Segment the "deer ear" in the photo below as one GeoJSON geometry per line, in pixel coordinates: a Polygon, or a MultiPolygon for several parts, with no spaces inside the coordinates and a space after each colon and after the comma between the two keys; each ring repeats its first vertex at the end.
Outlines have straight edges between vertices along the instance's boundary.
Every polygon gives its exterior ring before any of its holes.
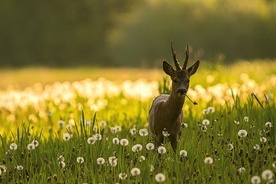
{"type": "Polygon", "coordinates": [[[191,76],[195,73],[196,73],[197,70],[199,66],[200,62],[199,59],[197,62],[190,67],[189,67],[187,71],[188,71],[189,76],[191,76]]]}
{"type": "Polygon", "coordinates": [[[163,70],[167,75],[172,76],[175,71],[171,65],[166,61],[163,61],[163,70]]]}

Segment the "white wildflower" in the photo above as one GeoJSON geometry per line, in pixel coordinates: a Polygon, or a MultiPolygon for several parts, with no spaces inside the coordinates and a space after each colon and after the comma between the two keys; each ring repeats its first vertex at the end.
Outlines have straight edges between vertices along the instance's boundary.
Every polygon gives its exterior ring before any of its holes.
{"type": "Polygon", "coordinates": [[[139,168],[134,168],[132,169],[131,170],[131,175],[134,176],[140,175],[141,172],[139,168]]]}
{"type": "Polygon", "coordinates": [[[156,173],[155,179],[158,183],[163,182],[164,182],[166,178],[164,174],[162,173],[158,173],[157,175],[156,173]]]}

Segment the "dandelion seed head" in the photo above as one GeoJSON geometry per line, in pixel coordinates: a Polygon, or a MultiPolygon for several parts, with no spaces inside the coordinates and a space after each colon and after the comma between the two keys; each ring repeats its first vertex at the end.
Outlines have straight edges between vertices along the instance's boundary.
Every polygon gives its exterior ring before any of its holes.
{"type": "Polygon", "coordinates": [[[181,123],[181,127],[186,128],[188,128],[188,124],[183,122],[181,123]]]}
{"type": "Polygon", "coordinates": [[[204,119],[202,122],[203,125],[208,126],[210,123],[211,122],[207,119],[204,119]]]}
{"type": "Polygon", "coordinates": [[[204,160],[205,164],[213,164],[213,158],[211,157],[206,157],[204,160]]]}
{"type": "Polygon", "coordinates": [[[261,147],[257,144],[255,144],[253,148],[256,150],[259,150],[260,148],[261,147]]]}
{"type": "Polygon", "coordinates": [[[265,137],[261,137],[260,140],[261,143],[266,143],[267,142],[267,138],[265,137]]]}
{"type": "Polygon", "coordinates": [[[121,131],[122,129],[122,127],[120,126],[115,126],[116,133],[121,131]]]}
{"type": "Polygon", "coordinates": [[[63,136],[63,140],[68,141],[70,140],[71,136],[69,133],[64,133],[63,136]]]}
{"type": "Polygon", "coordinates": [[[65,121],[61,120],[58,121],[58,126],[60,127],[64,127],[65,125],[65,121]]]}
{"type": "Polygon", "coordinates": [[[169,133],[165,128],[162,132],[163,136],[165,137],[169,137],[170,134],[169,133]]]}
{"type": "Polygon", "coordinates": [[[109,164],[114,167],[117,165],[117,157],[113,156],[112,156],[110,157],[109,158],[109,164]]]}
{"type": "Polygon", "coordinates": [[[98,140],[93,136],[91,138],[90,136],[87,140],[87,143],[90,144],[96,144],[94,143],[98,140]]]}
{"type": "Polygon", "coordinates": [[[110,131],[112,134],[116,134],[116,128],[114,127],[110,127],[110,131]]]}
{"type": "Polygon", "coordinates": [[[148,130],[144,128],[139,130],[139,135],[143,137],[148,135],[148,130]]]}
{"type": "Polygon", "coordinates": [[[273,126],[271,122],[266,122],[265,125],[266,128],[272,128],[273,126]]]}
{"type": "Polygon", "coordinates": [[[112,139],[112,143],[118,145],[120,142],[120,140],[116,137],[112,139]]]}
{"type": "Polygon", "coordinates": [[[137,144],[133,146],[132,145],[132,150],[133,152],[137,152],[141,151],[143,147],[142,146],[141,144],[137,144]]]}
{"type": "Polygon", "coordinates": [[[99,123],[102,128],[105,128],[107,126],[107,122],[103,120],[101,120],[100,123],[99,123]]]}
{"type": "Polygon", "coordinates": [[[163,182],[164,182],[166,178],[164,174],[163,173],[159,173],[155,175],[155,179],[158,183],[163,182]]]}
{"type": "Polygon", "coordinates": [[[21,165],[18,165],[16,168],[17,170],[21,171],[25,168],[21,165]]]}
{"type": "Polygon", "coordinates": [[[32,143],[31,143],[27,145],[27,149],[30,150],[34,150],[35,149],[35,145],[32,143]]]}
{"type": "Polygon", "coordinates": [[[145,161],[146,157],[145,159],[145,156],[141,155],[139,159],[139,162],[141,162],[145,161]]]}
{"type": "Polygon", "coordinates": [[[119,173],[119,179],[124,180],[127,178],[127,174],[125,173],[119,173]]]}
{"type": "Polygon", "coordinates": [[[120,140],[120,144],[123,146],[127,146],[129,144],[129,140],[125,138],[124,138],[120,140]]]}
{"type": "Polygon", "coordinates": [[[202,115],[203,114],[205,115],[209,113],[208,109],[203,109],[202,111],[202,115]]]}
{"type": "Polygon", "coordinates": [[[185,150],[180,150],[180,153],[179,153],[181,157],[187,157],[187,151],[185,150]]]}
{"type": "Polygon", "coordinates": [[[65,159],[63,155],[61,155],[58,157],[58,161],[65,161],[65,159]]]}
{"type": "Polygon", "coordinates": [[[263,180],[267,181],[271,180],[274,176],[274,175],[273,171],[272,171],[268,169],[266,170],[264,170],[261,175],[263,180]]]}
{"type": "Polygon", "coordinates": [[[247,136],[247,131],[243,129],[238,131],[238,136],[242,138],[247,136]]]}
{"type": "Polygon", "coordinates": [[[82,157],[77,157],[76,161],[77,159],[77,163],[81,163],[80,164],[84,162],[84,158],[82,157]]]}
{"type": "Polygon", "coordinates": [[[132,136],[136,135],[137,131],[138,130],[134,127],[129,130],[129,131],[132,136]]]}
{"type": "Polygon", "coordinates": [[[249,117],[247,116],[245,116],[244,119],[245,122],[249,122],[249,117]]]}
{"type": "Polygon", "coordinates": [[[240,121],[238,120],[234,120],[234,123],[237,125],[241,124],[240,123],[240,121]]]}
{"type": "MultiPolygon", "coordinates": [[[[105,163],[105,159],[101,157],[97,158],[97,164],[99,165],[103,165],[105,163]]],[[[116,157],[115,156],[115,158],[116,158],[116,157]]],[[[112,161],[113,163],[113,160],[112,161]]]]}
{"type": "Polygon", "coordinates": [[[59,166],[62,168],[64,168],[66,165],[64,161],[59,161],[59,166]]]}
{"type": "Polygon", "coordinates": [[[39,142],[35,139],[30,143],[32,144],[36,145],[34,146],[37,147],[39,146],[39,142]]]}
{"type": "Polygon", "coordinates": [[[213,107],[208,107],[207,109],[208,113],[214,113],[215,112],[215,108],[213,107]]]}
{"type": "MultiPolygon", "coordinates": [[[[4,165],[0,165],[0,170],[3,174],[4,173],[7,171],[7,167],[4,165]]],[[[0,175],[1,175],[1,174],[0,173],[0,175]]]]}
{"type": "Polygon", "coordinates": [[[9,147],[11,151],[12,150],[17,150],[18,147],[16,143],[11,143],[9,147]]]}
{"type": "Polygon", "coordinates": [[[234,147],[233,144],[229,143],[227,146],[227,150],[229,151],[233,150],[234,147]]]}
{"type": "Polygon", "coordinates": [[[146,145],[146,149],[149,150],[153,150],[155,147],[153,143],[147,143],[146,145]]]}
{"type": "Polygon", "coordinates": [[[207,126],[206,125],[202,125],[201,128],[202,131],[205,132],[207,131],[207,126]]]}
{"type": "Polygon", "coordinates": [[[136,176],[140,175],[141,172],[139,168],[132,168],[131,170],[131,174],[132,176],[136,176]]]}
{"type": "Polygon", "coordinates": [[[256,176],[252,176],[251,179],[251,184],[260,184],[261,182],[261,178],[259,176],[255,175],[256,176]]]}
{"type": "Polygon", "coordinates": [[[96,138],[95,139],[99,141],[102,140],[102,135],[100,134],[95,134],[92,136],[96,138]]]}
{"type": "Polygon", "coordinates": [[[159,154],[165,154],[167,150],[166,149],[164,146],[159,146],[157,150],[159,154]]]}
{"type": "Polygon", "coordinates": [[[238,170],[239,173],[241,173],[247,170],[243,167],[240,167],[238,170]]]}

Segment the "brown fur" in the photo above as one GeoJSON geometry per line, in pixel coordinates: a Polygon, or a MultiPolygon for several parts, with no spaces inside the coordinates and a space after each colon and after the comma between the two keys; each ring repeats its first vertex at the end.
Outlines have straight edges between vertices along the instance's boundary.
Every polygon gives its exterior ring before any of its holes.
{"type": "MultiPolygon", "coordinates": [[[[164,72],[170,76],[172,81],[172,91],[170,95],[166,94],[162,94],[155,98],[150,109],[149,116],[149,125],[150,131],[154,139],[157,146],[160,146],[164,141],[164,137],[162,132],[165,130],[169,133],[169,139],[172,147],[175,152],[177,148],[183,114],[182,108],[185,100],[185,96],[188,90],[189,86],[189,80],[190,76],[196,72],[199,65],[199,60],[193,65],[186,70],[186,68],[181,68],[178,63],[176,59],[175,53],[172,49],[173,56],[177,70],[174,70],[171,65],[164,61],[163,64],[163,68],[164,72]]],[[[186,63],[188,60],[188,48],[187,46],[186,57],[186,63]]]]}

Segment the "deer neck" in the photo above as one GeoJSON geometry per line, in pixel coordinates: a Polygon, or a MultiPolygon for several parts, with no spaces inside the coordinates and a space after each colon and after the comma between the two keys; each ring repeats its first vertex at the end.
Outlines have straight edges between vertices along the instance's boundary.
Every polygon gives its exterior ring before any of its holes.
{"type": "Polygon", "coordinates": [[[182,110],[183,105],[185,100],[185,96],[179,96],[172,93],[171,93],[166,103],[166,104],[168,108],[168,116],[172,119],[177,119],[179,116],[182,110]]]}

